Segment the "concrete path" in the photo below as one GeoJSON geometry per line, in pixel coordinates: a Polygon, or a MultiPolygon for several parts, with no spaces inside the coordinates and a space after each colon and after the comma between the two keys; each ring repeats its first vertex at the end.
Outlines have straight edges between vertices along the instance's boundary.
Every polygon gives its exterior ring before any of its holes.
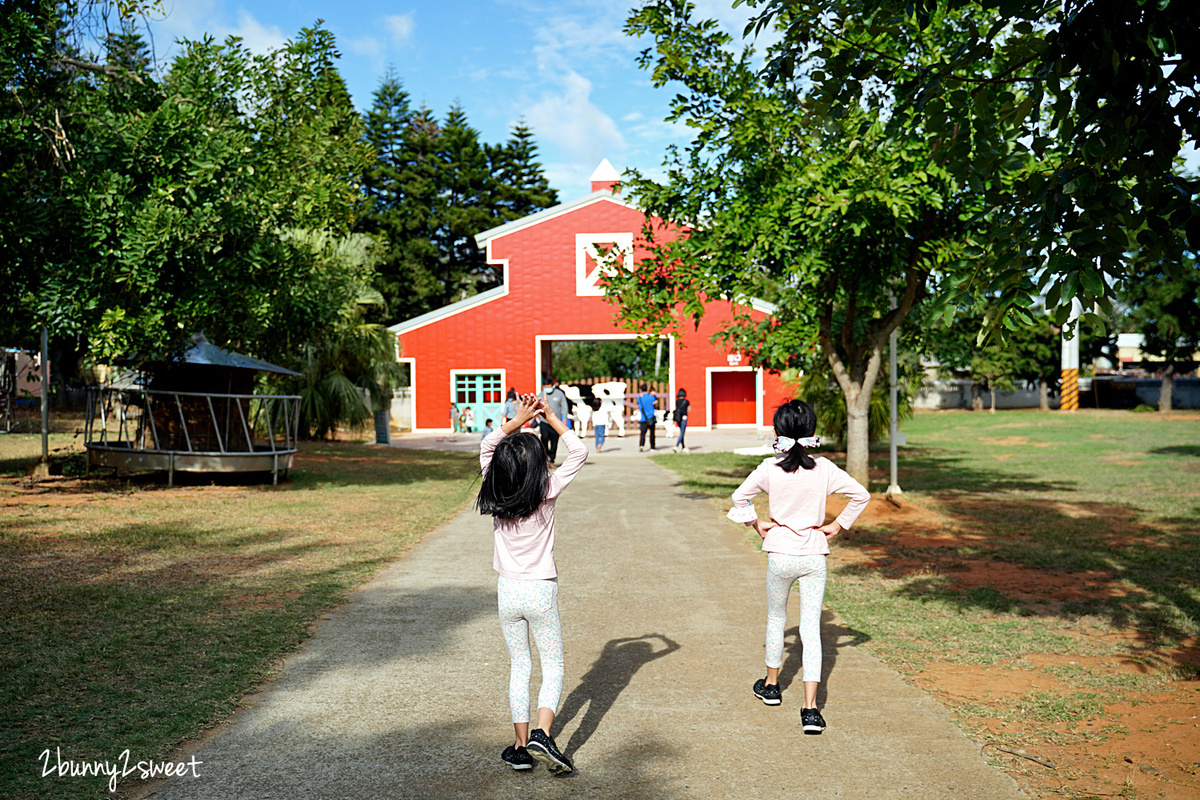
{"type": "Polygon", "coordinates": [[[643,458],[594,455],[558,504],[560,603],[565,635],[566,681],[554,737],[578,767],[575,775],[552,777],[542,768],[516,774],[498,760],[512,733],[507,704],[507,654],[497,621],[489,519],[467,511],[436,532],[327,618],[312,641],[286,662],[282,676],[197,751],[200,778],[173,779],[154,794],[155,800],[343,798],[701,798],[1006,799],[1023,797],[1007,774],[990,766],[934,702],[859,647],[866,637],[825,612],[825,673],[820,700],[829,728],[818,737],[800,731],[800,655],[793,598],[782,678],[784,704],[767,708],[751,694],[751,685],[763,673],[764,558],[742,543],[745,529],[725,521],[712,502],[681,489],[672,473],[643,458]]]}

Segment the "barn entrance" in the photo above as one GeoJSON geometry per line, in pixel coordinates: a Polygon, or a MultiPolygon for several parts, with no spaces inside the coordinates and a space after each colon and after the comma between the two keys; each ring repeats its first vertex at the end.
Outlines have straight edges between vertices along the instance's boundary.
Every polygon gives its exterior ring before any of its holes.
{"type": "Polygon", "coordinates": [[[755,425],[758,421],[758,376],[755,370],[715,370],[710,373],[711,387],[711,417],[713,426],[726,425],[755,425]]]}
{"type": "Polygon", "coordinates": [[[549,376],[562,383],[572,403],[573,412],[583,423],[590,416],[589,412],[575,406],[581,404],[593,407],[598,403],[592,388],[597,385],[625,384],[624,398],[620,403],[623,418],[636,430],[637,418],[635,399],[644,383],[656,396],[660,418],[668,418],[672,407],[672,358],[674,341],[669,337],[663,337],[656,342],[639,342],[637,336],[626,334],[604,334],[587,336],[539,336],[539,373],[544,377],[549,376]]]}

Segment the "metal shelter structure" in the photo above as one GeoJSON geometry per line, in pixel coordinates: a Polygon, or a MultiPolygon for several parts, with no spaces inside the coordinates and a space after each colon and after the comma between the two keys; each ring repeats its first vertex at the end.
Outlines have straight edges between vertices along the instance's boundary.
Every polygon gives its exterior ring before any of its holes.
{"type": "Polygon", "coordinates": [[[271,473],[275,483],[293,467],[300,419],[300,396],[253,393],[254,373],[262,371],[293,375],[299,374],[251,357],[225,351],[198,336],[193,347],[179,360],[163,366],[156,379],[111,382],[88,391],[84,434],[89,466],[129,470],[165,470],[172,485],[175,472],[271,473]]]}

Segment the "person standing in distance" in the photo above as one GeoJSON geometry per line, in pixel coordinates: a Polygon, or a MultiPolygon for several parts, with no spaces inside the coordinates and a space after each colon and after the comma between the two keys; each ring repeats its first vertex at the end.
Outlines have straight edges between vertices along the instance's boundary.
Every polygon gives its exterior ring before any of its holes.
{"type": "Polygon", "coordinates": [[[656,410],[656,396],[650,392],[647,384],[643,383],[640,387],[642,393],[638,396],[637,403],[639,411],[639,452],[644,451],[647,431],[649,431],[650,451],[656,450],[655,441],[655,431],[657,423],[656,410]]]}
{"type": "Polygon", "coordinates": [[[673,452],[688,452],[684,442],[688,419],[688,412],[690,404],[687,398],[686,389],[680,388],[677,393],[675,408],[673,414],[673,418],[679,429],[679,437],[673,448],[673,452]]]}
{"type": "MultiPolygon", "coordinates": [[[[544,383],[542,394],[542,398],[558,419],[565,423],[568,412],[568,401],[566,395],[553,379],[547,379],[544,383]]],[[[555,461],[560,436],[555,427],[551,425],[543,418],[539,423],[539,431],[541,440],[551,462],[555,461]]]]}

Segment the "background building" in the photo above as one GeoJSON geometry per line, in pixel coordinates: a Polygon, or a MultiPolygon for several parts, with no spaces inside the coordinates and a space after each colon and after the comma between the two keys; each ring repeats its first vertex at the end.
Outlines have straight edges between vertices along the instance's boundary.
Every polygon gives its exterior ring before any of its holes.
{"type": "MultiPolygon", "coordinates": [[[[500,266],[504,282],[498,287],[391,327],[397,336],[400,360],[410,365],[414,431],[450,430],[450,403],[471,406],[478,426],[488,417],[498,420],[507,388],[530,393],[541,386],[542,377],[554,375],[551,344],[557,341],[597,341],[637,338],[615,324],[615,309],[605,301],[603,288],[597,284],[609,248],[618,248],[627,267],[646,253],[639,240],[646,215],[619,196],[618,175],[605,159],[592,177],[592,193],[476,235],[477,244],[486,250],[488,262],[500,266]]],[[[715,347],[709,337],[730,321],[737,307],[728,300],[711,300],[701,325],[681,338],[668,337],[671,399],[680,387],[687,390],[690,403],[689,428],[769,425],[775,406],[792,395],[779,375],[749,366],[742,354],[715,347]]],[[[750,313],[759,318],[774,312],[768,303],[748,301],[750,313]]],[[[660,220],[652,220],[664,237],[672,234],[660,220]]]]}

